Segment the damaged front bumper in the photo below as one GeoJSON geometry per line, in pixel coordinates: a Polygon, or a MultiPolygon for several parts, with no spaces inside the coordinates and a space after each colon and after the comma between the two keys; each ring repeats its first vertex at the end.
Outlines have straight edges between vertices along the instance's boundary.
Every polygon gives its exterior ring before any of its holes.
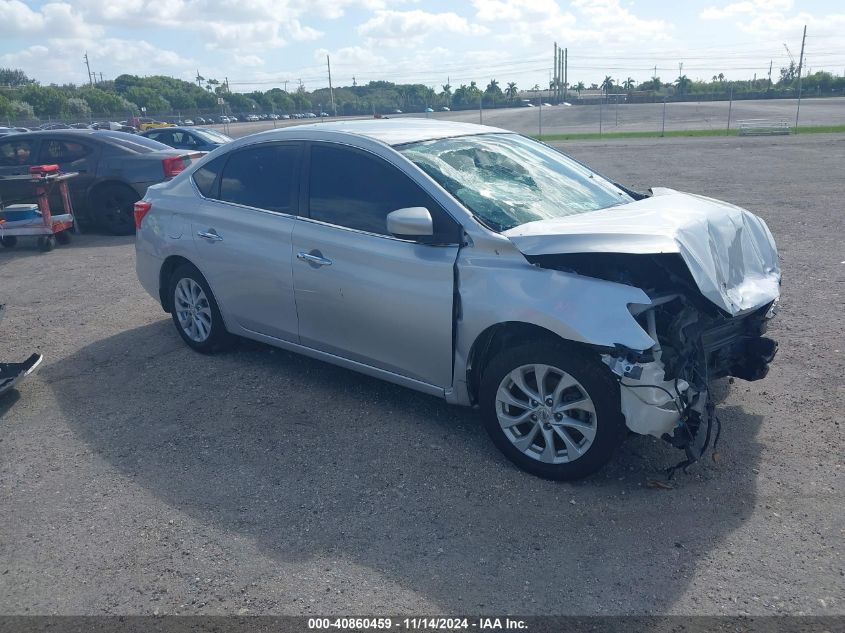
{"type": "MultiPolygon", "coordinates": [[[[710,382],[715,379],[730,376],[749,381],[763,379],[778,349],[776,341],[764,336],[768,321],[775,315],[774,302],[739,317],[711,320],[699,326],[687,316],[679,314],[677,319],[686,324],[679,328],[675,327],[673,336],[658,331],[657,309],[651,308],[639,314],[646,330],[656,343],[651,349],[640,352],[620,348],[602,355],[602,360],[619,379],[622,412],[631,431],[664,439],[679,448],[686,448],[693,440],[710,404],[710,382]]],[[[666,307],[670,299],[657,303],[666,307]]]]}

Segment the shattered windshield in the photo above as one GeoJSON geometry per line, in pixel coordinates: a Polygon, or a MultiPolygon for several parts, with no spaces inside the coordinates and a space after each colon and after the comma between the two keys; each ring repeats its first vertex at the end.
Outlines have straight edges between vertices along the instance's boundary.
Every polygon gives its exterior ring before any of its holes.
{"type": "Polygon", "coordinates": [[[562,154],[542,144],[515,134],[486,134],[419,142],[396,148],[429,175],[470,210],[482,222],[494,230],[501,232],[529,222],[589,212],[633,201],[627,194],[600,176],[562,154]]]}

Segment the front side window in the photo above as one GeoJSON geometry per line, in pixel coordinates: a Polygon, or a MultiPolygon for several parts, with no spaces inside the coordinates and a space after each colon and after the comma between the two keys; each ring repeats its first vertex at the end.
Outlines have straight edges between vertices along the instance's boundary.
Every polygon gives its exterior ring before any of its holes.
{"type": "Polygon", "coordinates": [[[458,226],[439,206],[436,202],[405,174],[382,160],[348,148],[317,145],[311,149],[311,159],[309,195],[310,218],[336,225],[377,234],[387,235],[386,217],[388,213],[405,207],[424,207],[430,211],[434,225],[434,241],[440,243],[453,243],[457,242],[458,226]]]}
{"type": "Polygon", "coordinates": [[[284,213],[292,213],[297,190],[296,182],[299,147],[294,145],[263,145],[248,148],[231,153],[222,172],[219,200],[284,213]]]}
{"type": "Polygon", "coordinates": [[[514,134],[485,134],[441,139],[410,144],[397,149],[428,174],[466,207],[485,225],[496,231],[504,231],[529,222],[555,218],[598,210],[633,201],[628,195],[610,182],[562,154],[536,141],[514,134]]]}

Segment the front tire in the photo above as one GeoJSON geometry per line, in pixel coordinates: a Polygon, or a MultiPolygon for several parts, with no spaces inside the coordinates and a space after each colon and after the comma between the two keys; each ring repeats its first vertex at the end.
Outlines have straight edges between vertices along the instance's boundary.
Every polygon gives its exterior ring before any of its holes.
{"type": "Polygon", "coordinates": [[[582,478],[596,471],[610,460],[626,435],[626,428],[620,405],[619,385],[598,357],[561,343],[534,342],[503,350],[490,361],[483,374],[480,391],[480,397],[485,427],[495,445],[516,465],[529,473],[551,480],[568,480],[582,478]]]}
{"type": "Polygon", "coordinates": [[[174,271],[170,278],[169,293],[172,319],[180,336],[187,345],[196,351],[206,354],[222,351],[231,347],[235,338],[226,331],[224,323],[216,301],[206,280],[197,268],[190,264],[183,264],[174,271]]]}

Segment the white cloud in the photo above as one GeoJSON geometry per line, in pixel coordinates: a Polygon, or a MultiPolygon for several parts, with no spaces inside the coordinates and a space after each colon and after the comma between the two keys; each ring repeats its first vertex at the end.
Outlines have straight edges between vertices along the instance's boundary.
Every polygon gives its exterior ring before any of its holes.
{"type": "Polygon", "coordinates": [[[323,48],[317,49],[314,53],[314,58],[317,63],[321,64],[325,64],[327,55],[331,55],[333,62],[333,67],[335,71],[339,71],[343,69],[353,70],[358,69],[365,69],[370,70],[376,68],[387,67],[388,59],[375,53],[369,48],[357,46],[343,48],[333,51],[323,48]]]}
{"type": "Polygon", "coordinates": [[[464,35],[483,35],[489,31],[485,27],[472,24],[465,18],[453,12],[431,13],[420,10],[403,11],[377,10],[374,16],[357,28],[358,34],[366,38],[370,45],[385,46],[412,46],[421,44],[428,37],[437,33],[448,33],[464,35]]]}
{"type": "Polygon", "coordinates": [[[237,65],[241,67],[260,67],[264,65],[265,61],[260,57],[256,55],[241,55],[235,54],[234,59],[237,65]]]}
{"type": "Polygon", "coordinates": [[[0,0],[0,35],[7,37],[21,37],[54,36],[60,33],[62,38],[75,37],[93,37],[101,35],[103,31],[102,27],[85,19],[83,15],[70,4],[59,2],[46,4],[39,10],[34,10],[18,0],[0,0]]]}
{"type": "Polygon", "coordinates": [[[637,16],[627,9],[621,6],[620,0],[573,0],[572,5],[590,22],[591,26],[600,31],[606,31],[608,39],[615,41],[627,41],[642,40],[645,36],[651,41],[666,39],[671,28],[670,24],[660,19],[645,19],[637,16]]]}
{"type": "Polygon", "coordinates": [[[809,31],[812,35],[817,46],[836,45],[840,41],[842,28],[845,27],[845,11],[826,15],[812,14],[808,12],[789,13],[794,5],[793,0],[744,0],[721,6],[709,6],[700,13],[699,17],[706,20],[724,20],[731,19],[740,30],[769,40],[789,35],[800,36],[803,26],[807,25],[809,31]]]}

